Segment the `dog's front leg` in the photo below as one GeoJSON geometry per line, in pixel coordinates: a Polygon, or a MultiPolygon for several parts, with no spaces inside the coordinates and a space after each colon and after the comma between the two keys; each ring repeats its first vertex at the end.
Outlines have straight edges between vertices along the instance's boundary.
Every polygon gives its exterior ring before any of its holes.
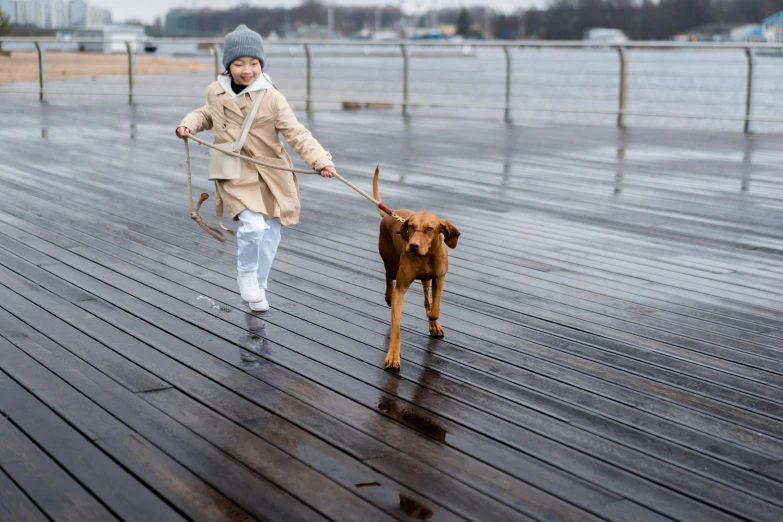
{"type": "Polygon", "coordinates": [[[387,272],[386,277],[386,286],[384,299],[388,306],[392,307],[392,296],[394,285],[394,280],[387,272]]]}
{"type": "Polygon", "coordinates": [[[432,303],[431,307],[428,311],[429,327],[429,332],[432,337],[444,337],[444,331],[439,322],[439,316],[442,293],[446,276],[442,276],[432,280],[432,303]]]}
{"type": "Polygon", "coordinates": [[[387,369],[394,370],[398,370],[400,366],[400,356],[401,334],[400,329],[401,319],[404,303],[404,295],[414,280],[403,278],[398,275],[392,295],[390,340],[387,354],[384,364],[387,369]]]}
{"type": "Polygon", "coordinates": [[[422,280],[422,284],[424,296],[424,306],[427,313],[430,311],[432,303],[431,299],[430,286],[430,280],[422,280]]]}

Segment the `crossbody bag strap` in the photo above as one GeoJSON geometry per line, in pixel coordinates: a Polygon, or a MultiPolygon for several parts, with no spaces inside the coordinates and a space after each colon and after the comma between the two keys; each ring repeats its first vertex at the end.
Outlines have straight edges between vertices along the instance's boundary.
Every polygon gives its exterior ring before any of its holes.
{"type": "Polygon", "coordinates": [[[244,145],[251,126],[254,120],[261,102],[267,91],[265,88],[255,99],[251,109],[245,120],[241,129],[240,137],[234,145],[234,152],[239,153],[244,145]]]}

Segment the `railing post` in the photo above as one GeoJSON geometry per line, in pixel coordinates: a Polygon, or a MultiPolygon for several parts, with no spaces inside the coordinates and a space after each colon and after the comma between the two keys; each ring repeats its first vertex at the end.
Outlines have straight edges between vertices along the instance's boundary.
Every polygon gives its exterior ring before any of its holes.
{"type": "Polygon", "coordinates": [[[402,54],[403,58],[403,95],[402,116],[408,116],[409,88],[409,58],[406,46],[405,44],[400,44],[402,54]]]}
{"type": "Polygon", "coordinates": [[[306,57],[306,111],[308,118],[312,117],[312,58],[310,49],[309,44],[304,44],[304,49],[306,57]]]}
{"type": "Polygon", "coordinates": [[[505,102],[504,122],[511,123],[511,111],[510,107],[511,103],[512,69],[511,55],[508,46],[503,46],[503,50],[506,58],[506,69],[505,102]]]}
{"type": "Polygon", "coordinates": [[[749,133],[750,129],[752,105],[753,72],[753,55],[750,48],[745,48],[745,53],[747,58],[748,66],[747,82],[745,115],[744,128],[744,133],[749,133]]]}
{"type": "Polygon", "coordinates": [[[38,54],[39,70],[39,81],[40,87],[39,94],[39,98],[41,102],[45,101],[46,68],[45,49],[43,49],[38,41],[34,41],[35,45],[38,54]]]}
{"type": "Polygon", "coordinates": [[[619,97],[618,108],[617,127],[621,128],[625,128],[625,113],[627,109],[628,81],[628,71],[627,54],[624,48],[620,47],[617,47],[620,61],[620,74],[619,97]]]}
{"type": "Polygon", "coordinates": [[[211,49],[213,54],[214,61],[215,73],[216,79],[221,73],[220,66],[221,64],[220,53],[218,44],[213,44],[211,49]]]}
{"type": "Polygon", "coordinates": [[[135,53],[130,41],[126,41],[125,43],[128,56],[128,68],[129,90],[129,104],[132,105],[133,103],[133,94],[135,83],[135,53]]]}

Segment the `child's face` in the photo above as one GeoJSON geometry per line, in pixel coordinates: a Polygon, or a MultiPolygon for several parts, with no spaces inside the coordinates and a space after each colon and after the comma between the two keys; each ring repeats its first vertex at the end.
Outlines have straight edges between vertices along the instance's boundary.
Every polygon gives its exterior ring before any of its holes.
{"type": "Polygon", "coordinates": [[[260,77],[262,69],[261,63],[257,58],[249,57],[240,57],[233,61],[230,66],[230,72],[235,83],[239,85],[249,86],[257,79],[260,77]]]}

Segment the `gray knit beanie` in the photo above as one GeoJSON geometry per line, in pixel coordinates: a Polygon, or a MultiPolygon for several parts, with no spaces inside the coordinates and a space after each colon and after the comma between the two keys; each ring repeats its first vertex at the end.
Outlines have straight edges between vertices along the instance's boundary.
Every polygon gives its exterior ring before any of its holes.
{"type": "Polygon", "coordinates": [[[237,27],[234,31],[226,35],[224,42],[224,46],[222,62],[227,71],[231,63],[238,58],[246,56],[253,57],[259,59],[263,66],[265,62],[265,55],[262,38],[257,32],[251,30],[243,24],[237,27]]]}

